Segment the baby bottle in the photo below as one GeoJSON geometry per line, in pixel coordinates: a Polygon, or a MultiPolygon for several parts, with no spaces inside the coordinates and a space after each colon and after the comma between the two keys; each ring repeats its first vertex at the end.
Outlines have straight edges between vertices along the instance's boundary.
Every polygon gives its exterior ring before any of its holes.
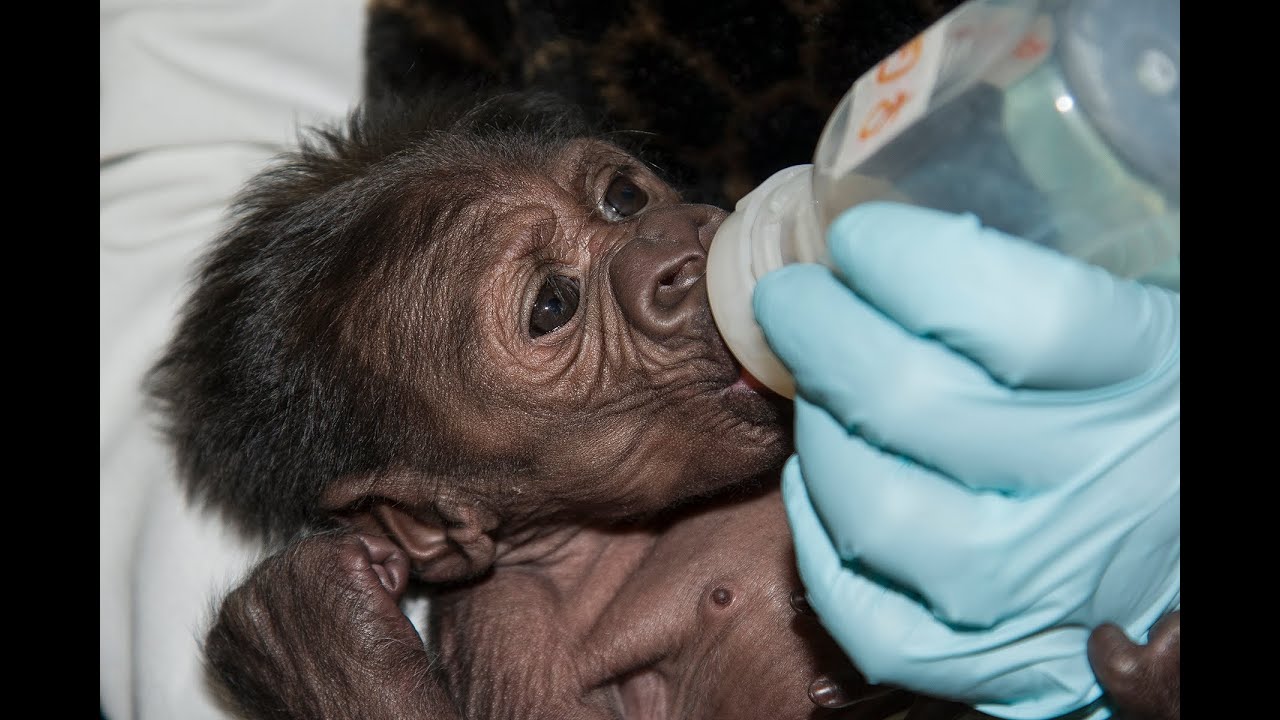
{"type": "Polygon", "coordinates": [[[1116,274],[1180,290],[1180,9],[1178,0],[969,0],[859,78],[835,109],[817,144],[813,164],[782,169],[740,200],[717,232],[708,255],[707,281],[712,312],[726,343],[748,372],[782,396],[794,397],[793,379],[769,348],[752,312],[751,295],[757,280],[767,272],[795,262],[829,263],[824,232],[836,215],[867,200],[891,200],[953,212],[971,212],[988,226],[1096,264],[1116,274]]]}

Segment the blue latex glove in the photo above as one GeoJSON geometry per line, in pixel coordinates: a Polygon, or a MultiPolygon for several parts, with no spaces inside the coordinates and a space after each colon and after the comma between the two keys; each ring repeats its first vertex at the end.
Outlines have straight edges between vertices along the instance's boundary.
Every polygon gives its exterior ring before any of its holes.
{"type": "MultiPolygon", "coordinates": [[[[833,636],[870,680],[966,701],[987,713],[1006,718],[1049,718],[1082,708],[1102,695],[1085,656],[1088,632],[1105,621],[1115,622],[1141,642],[1154,622],[1180,602],[1180,294],[1130,281],[981,226],[973,218],[887,203],[871,203],[842,214],[829,232],[829,248],[844,283],[822,265],[792,265],[762,278],[754,294],[755,313],[773,349],[797,379],[796,452],[785,468],[783,491],[801,574],[812,606],[833,636]]],[[[1104,718],[1109,712],[1101,700],[1080,714],[1104,718]]]]}

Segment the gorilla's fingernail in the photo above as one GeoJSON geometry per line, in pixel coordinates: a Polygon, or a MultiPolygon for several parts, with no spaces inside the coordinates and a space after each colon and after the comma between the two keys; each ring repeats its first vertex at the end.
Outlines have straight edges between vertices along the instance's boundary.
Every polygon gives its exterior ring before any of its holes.
{"type": "Polygon", "coordinates": [[[814,611],[808,602],[804,589],[793,591],[790,597],[790,604],[794,611],[800,614],[807,615],[813,615],[814,611]]]}
{"type": "Polygon", "coordinates": [[[836,709],[845,707],[853,702],[841,684],[828,677],[824,676],[813,681],[807,690],[811,701],[817,706],[830,709],[836,709]]]}

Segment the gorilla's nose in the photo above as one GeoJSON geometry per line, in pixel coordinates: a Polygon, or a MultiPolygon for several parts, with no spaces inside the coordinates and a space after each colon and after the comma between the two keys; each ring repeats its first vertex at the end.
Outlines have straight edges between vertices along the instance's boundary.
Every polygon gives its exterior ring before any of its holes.
{"type": "Polygon", "coordinates": [[[707,249],[716,230],[727,213],[715,207],[703,205],[679,205],[653,208],[637,219],[637,234],[612,258],[609,270],[612,288],[622,310],[631,324],[655,340],[662,340],[675,334],[692,321],[706,321],[708,317],[705,283],[700,282],[705,274],[707,249]]]}

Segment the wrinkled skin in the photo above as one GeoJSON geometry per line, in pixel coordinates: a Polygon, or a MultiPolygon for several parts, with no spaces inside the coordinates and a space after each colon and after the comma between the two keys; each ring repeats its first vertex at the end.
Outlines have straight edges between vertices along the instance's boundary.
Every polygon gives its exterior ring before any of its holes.
{"type": "Polygon", "coordinates": [[[710,206],[682,204],[678,195],[638,161],[614,147],[597,141],[575,141],[541,174],[524,177],[485,206],[481,226],[495,228],[497,238],[477,277],[453,279],[474,293],[472,305],[480,310],[474,334],[482,343],[479,381],[453,401],[451,424],[461,429],[468,451],[486,456],[523,458],[525,477],[514,479],[502,494],[518,498],[512,516],[529,507],[569,506],[575,517],[628,516],[669,507],[673,500],[705,493],[762,471],[781,461],[787,449],[784,419],[776,405],[751,389],[716,331],[708,306],[705,276],[707,250],[726,212],[710,206]],[[548,275],[574,280],[579,292],[578,308],[564,324],[541,336],[530,338],[530,307],[548,275]]]}
{"type": "Polygon", "coordinates": [[[500,188],[437,247],[431,262],[457,269],[435,272],[442,313],[433,332],[467,344],[466,361],[459,367],[442,367],[423,382],[447,416],[447,429],[431,441],[466,448],[457,477],[430,481],[413,472],[337,479],[325,494],[327,507],[367,531],[387,531],[408,554],[414,577],[431,582],[450,582],[479,574],[553,523],[583,518],[636,517],[714,492],[777,467],[790,449],[785,404],[750,384],[716,332],[708,304],[705,274],[707,248],[726,213],[710,206],[682,204],[676,192],[635,159],[605,142],[582,140],[569,142],[548,164],[500,188]],[[569,293],[549,306],[550,288],[569,293]],[[471,318],[456,329],[449,324],[458,315],[471,318]]]}
{"type": "Polygon", "coordinates": [[[377,522],[354,522],[365,531],[388,531],[408,554],[414,576],[430,582],[450,582],[478,574],[553,523],[584,518],[635,517],[716,491],[777,467],[790,450],[785,405],[750,383],[719,337],[709,310],[705,277],[706,252],[726,213],[710,206],[682,204],[677,194],[639,162],[605,142],[570,141],[551,164],[504,187],[438,249],[436,262],[459,267],[439,287],[446,309],[434,332],[469,342],[465,369],[442,368],[430,382],[444,382],[426,392],[447,409],[447,445],[465,447],[469,462],[457,465],[481,478],[429,482],[413,472],[337,479],[325,495],[329,511],[371,513],[377,522]],[[572,282],[577,294],[576,311],[534,317],[548,297],[548,282],[572,282]],[[448,535],[446,543],[420,541],[439,525],[448,535]],[[468,332],[449,327],[450,317],[469,314],[468,332]],[[530,327],[550,317],[551,330],[539,334],[530,327]]]}
{"type": "MultiPolygon", "coordinates": [[[[396,604],[405,590],[406,557],[387,539],[353,534],[309,538],[262,565],[228,599],[208,640],[208,655],[252,717],[283,718],[647,718],[843,718],[880,720],[909,707],[906,720],[955,720],[966,711],[959,705],[866,685],[794,593],[799,587],[784,516],[775,490],[631,527],[564,526],[511,553],[486,579],[439,594],[433,603],[432,634],[442,663],[435,663],[396,604]],[[825,678],[827,697],[815,697],[813,689],[825,678]]],[[[1178,613],[1158,623],[1147,646],[1136,646],[1107,626],[1096,630],[1090,641],[1090,660],[1124,719],[1179,720],[1178,613]]]]}

